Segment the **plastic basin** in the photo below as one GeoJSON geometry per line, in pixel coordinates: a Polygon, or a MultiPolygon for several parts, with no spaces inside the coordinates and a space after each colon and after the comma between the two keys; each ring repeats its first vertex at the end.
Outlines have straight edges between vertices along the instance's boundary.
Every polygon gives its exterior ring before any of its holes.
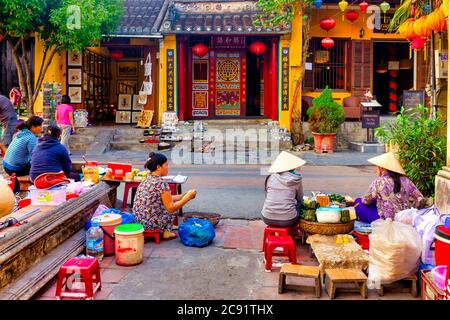
{"type": "Polygon", "coordinates": [[[439,266],[436,266],[432,271],[433,277],[437,286],[442,290],[444,291],[445,289],[445,282],[446,278],[447,266],[443,265],[439,266]]]}

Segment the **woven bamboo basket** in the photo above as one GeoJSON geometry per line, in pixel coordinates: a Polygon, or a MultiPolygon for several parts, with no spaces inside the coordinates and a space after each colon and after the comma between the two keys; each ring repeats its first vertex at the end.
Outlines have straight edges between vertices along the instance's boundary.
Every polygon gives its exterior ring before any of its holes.
{"type": "Polygon", "coordinates": [[[347,223],[323,223],[313,222],[301,219],[300,220],[299,225],[306,233],[311,234],[331,235],[344,234],[348,234],[353,230],[354,226],[354,221],[347,223]]]}
{"type": "Polygon", "coordinates": [[[197,218],[207,220],[215,227],[219,222],[221,217],[221,215],[216,213],[212,213],[194,212],[188,212],[190,213],[186,213],[182,216],[185,221],[190,218],[197,218]]]}

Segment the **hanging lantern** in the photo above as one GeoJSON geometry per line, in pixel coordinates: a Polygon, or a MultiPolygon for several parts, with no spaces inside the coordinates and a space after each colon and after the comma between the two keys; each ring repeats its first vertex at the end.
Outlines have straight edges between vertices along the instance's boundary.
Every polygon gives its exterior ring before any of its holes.
{"type": "Polygon", "coordinates": [[[267,48],[265,43],[261,41],[254,41],[250,46],[250,51],[257,56],[257,67],[259,70],[259,56],[265,53],[267,48]]]}
{"type": "Polygon", "coordinates": [[[400,35],[404,38],[411,42],[412,41],[417,37],[417,36],[414,31],[414,22],[417,20],[413,18],[409,18],[401,25],[400,26],[398,30],[400,35]]]}
{"type": "MultiPolygon", "coordinates": [[[[342,13],[346,10],[348,6],[348,2],[345,0],[341,0],[338,4],[339,7],[342,13]]],[[[344,22],[344,16],[343,14],[342,19],[344,22]]]]}
{"type": "Polygon", "coordinates": [[[366,13],[367,10],[369,5],[365,0],[363,0],[359,5],[360,9],[362,13],[366,13]]]}
{"type": "Polygon", "coordinates": [[[321,0],[315,0],[314,3],[315,8],[318,10],[320,9],[323,3],[323,1],[321,0]]]}
{"type": "Polygon", "coordinates": [[[439,9],[437,9],[429,14],[426,21],[427,28],[436,32],[445,32],[447,29],[447,19],[444,12],[442,5],[439,9]]]}
{"type": "Polygon", "coordinates": [[[334,45],[334,40],[329,37],[328,37],[321,39],[321,44],[324,48],[329,49],[333,47],[334,45]]]}
{"type": "Polygon", "coordinates": [[[413,3],[411,6],[411,11],[410,15],[411,17],[415,17],[416,9],[415,5],[413,3]]]}
{"type": "Polygon", "coordinates": [[[202,43],[198,43],[192,47],[192,52],[197,56],[201,58],[207,54],[209,50],[209,48],[205,45],[202,43]]]}
{"type": "Polygon", "coordinates": [[[336,26],[336,20],[335,20],[332,18],[328,17],[320,20],[320,27],[328,32],[336,26]]]}
{"type": "Polygon", "coordinates": [[[1,43],[4,39],[5,38],[3,34],[2,36],[0,33],[0,41],[1,43]]]}
{"type": "Polygon", "coordinates": [[[449,6],[449,0],[443,0],[442,6],[443,10],[445,16],[448,17],[450,9],[449,6]]]}
{"type": "Polygon", "coordinates": [[[420,50],[424,48],[426,43],[425,40],[420,37],[416,37],[412,42],[411,44],[411,48],[416,50],[420,50]]]}
{"type": "Polygon", "coordinates": [[[114,60],[119,60],[123,58],[124,58],[124,53],[121,51],[119,50],[115,50],[117,51],[112,51],[111,54],[111,59],[114,60]]]}
{"type": "Polygon", "coordinates": [[[427,16],[422,16],[421,18],[417,19],[414,23],[413,28],[414,26],[414,33],[419,37],[424,38],[428,38],[430,35],[430,29],[427,28],[426,19],[427,21],[427,16]]]}
{"type": "Polygon", "coordinates": [[[384,23],[386,23],[386,13],[390,8],[390,4],[388,2],[384,1],[380,4],[380,9],[381,9],[384,15],[384,23]]]}
{"type": "Polygon", "coordinates": [[[356,21],[359,17],[359,16],[358,12],[354,10],[347,11],[345,15],[348,20],[352,22],[356,21]]]}

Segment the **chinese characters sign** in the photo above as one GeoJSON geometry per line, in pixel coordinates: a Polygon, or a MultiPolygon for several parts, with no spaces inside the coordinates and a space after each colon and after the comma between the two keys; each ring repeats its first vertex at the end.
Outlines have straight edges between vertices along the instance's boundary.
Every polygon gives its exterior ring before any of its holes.
{"type": "Polygon", "coordinates": [[[284,111],[288,111],[289,109],[289,48],[282,48],[282,57],[281,78],[281,84],[282,88],[281,97],[281,110],[284,111]]]}
{"type": "Polygon", "coordinates": [[[167,52],[167,111],[174,111],[175,109],[175,88],[174,90],[175,84],[175,67],[174,50],[172,49],[168,49],[167,52]]]}
{"type": "Polygon", "coordinates": [[[213,46],[216,48],[245,48],[245,37],[237,36],[214,36],[213,39],[213,46]]]}

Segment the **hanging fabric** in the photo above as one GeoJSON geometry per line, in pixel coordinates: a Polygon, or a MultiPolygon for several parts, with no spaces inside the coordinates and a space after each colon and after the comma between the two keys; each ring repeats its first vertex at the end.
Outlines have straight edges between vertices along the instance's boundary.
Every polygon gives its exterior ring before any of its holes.
{"type": "Polygon", "coordinates": [[[147,77],[151,77],[152,67],[151,59],[151,55],[150,52],[147,56],[145,66],[145,71],[144,75],[147,77]]]}

